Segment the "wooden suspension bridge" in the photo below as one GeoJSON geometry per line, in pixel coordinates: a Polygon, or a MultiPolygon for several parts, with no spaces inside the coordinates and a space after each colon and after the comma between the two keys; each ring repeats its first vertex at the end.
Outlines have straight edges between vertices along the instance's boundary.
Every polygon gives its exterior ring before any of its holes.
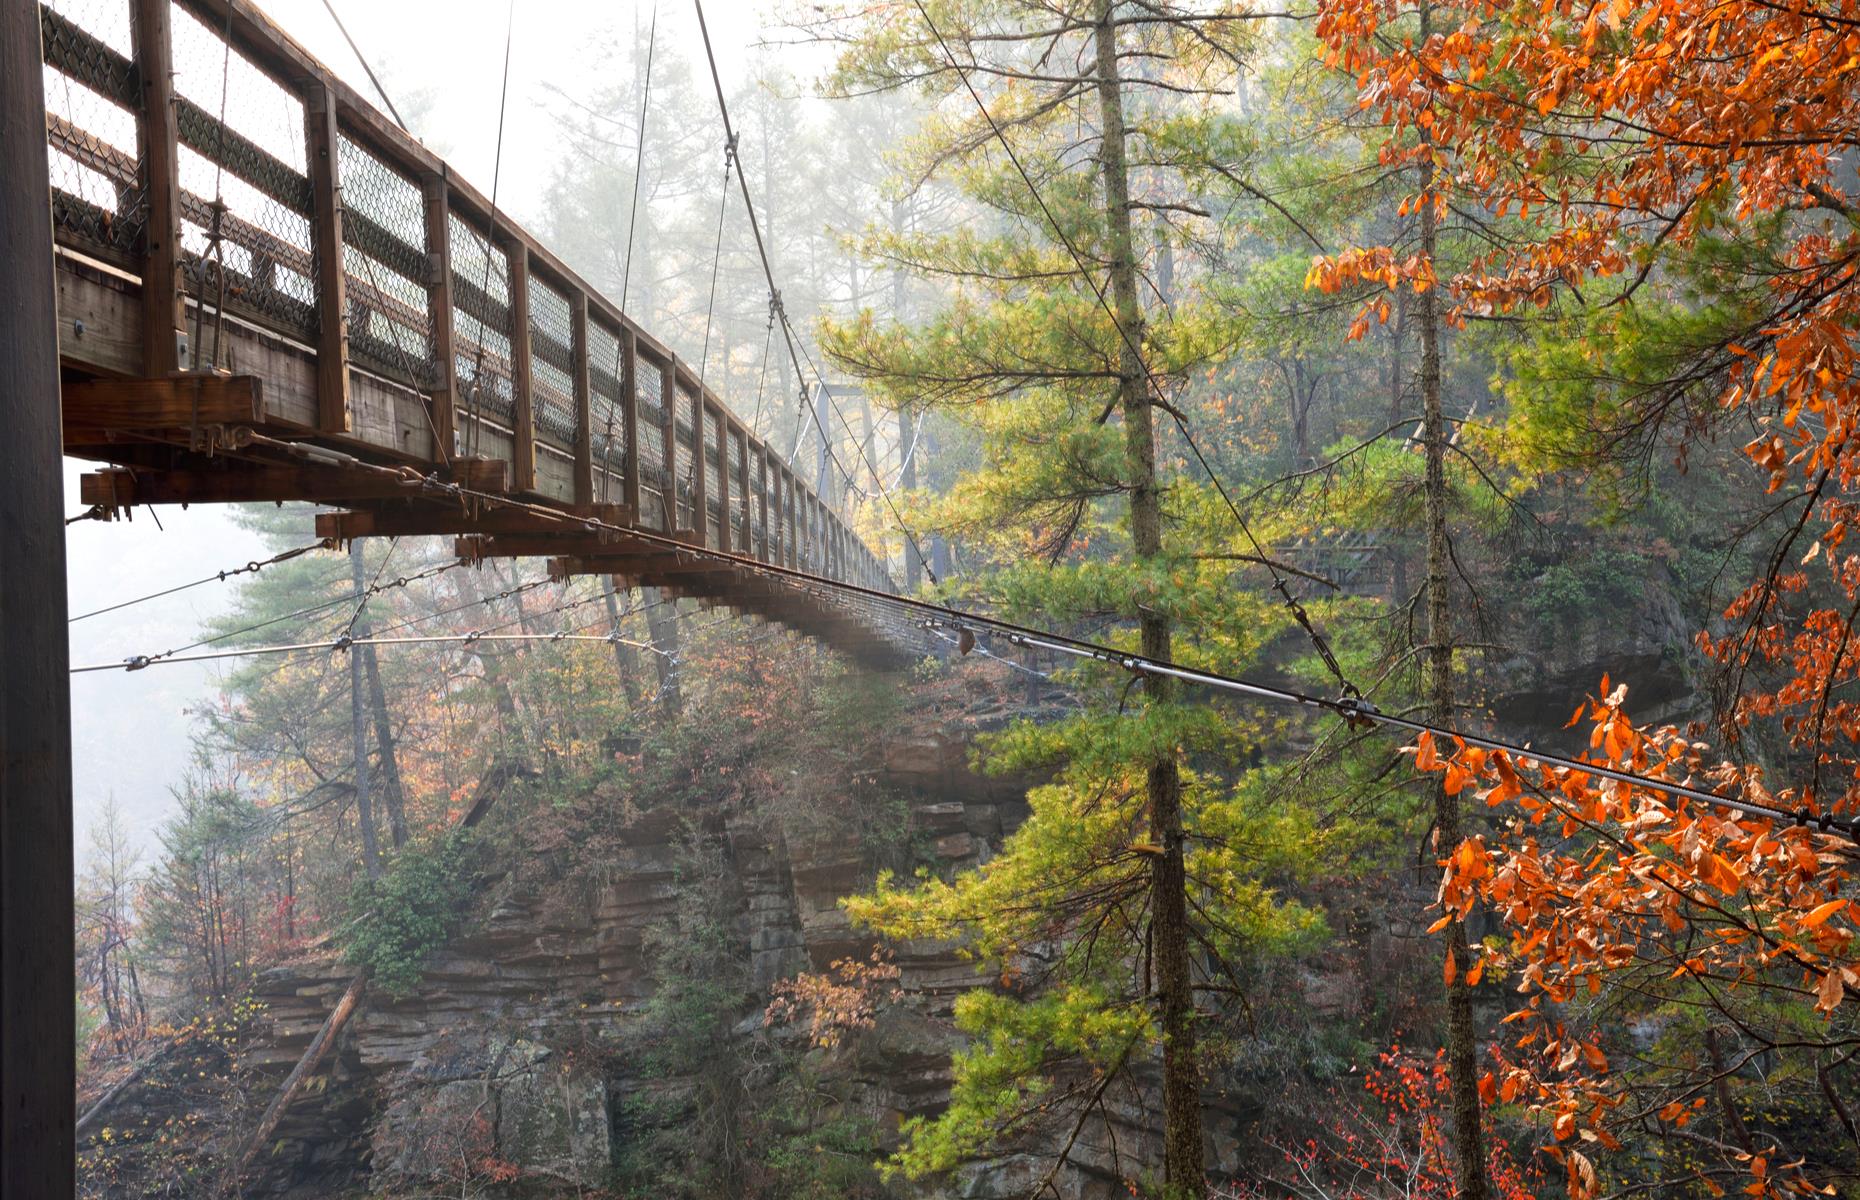
{"type": "Polygon", "coordinates": [[[703,384],[698,373],[244,0],[57,0],[39,5],[55,254],[64,453],[109,465],[81,478],[81,500],[106,519],[141,505],[295,500],[338,507],[316,519],[320,537],[453,535],[461,559],[544,556],[554,577],[602,573],[778,621],[873,665],[897,665],[922,635],[888,608],[784,580],[764,565],[889,592],[890,574],[833,507],[703,384]]]}
{"type": "Polygon", "coordinates": [[[110,519],[140,505],[297,500],[327,505],[318,532],[336,540],[379,535],[451,535],[462,559],[545,555],[556,577],[601,573],[777,621],[873,666],[902,664],[923,636],[894,603],[886,564],[855,536],[840,514],[670,350],[244,0],[0,0],[0,475],[0,1200],[74,1194],[71,740],[60,453],[102,464],[80,483],[92,516],[110,519]]]}

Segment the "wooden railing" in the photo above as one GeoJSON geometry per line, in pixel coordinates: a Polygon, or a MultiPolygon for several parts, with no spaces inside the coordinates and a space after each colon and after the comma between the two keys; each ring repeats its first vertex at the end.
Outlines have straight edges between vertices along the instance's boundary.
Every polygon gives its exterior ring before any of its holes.
{"type": "Polygon", "coordinates": [[[635,528],[888,591],[887,566],[674,353],[243,0],[58,0],[41,6],[54,214],[62,262],[86,260],[140,281],[139,313],[99,301],[92,328],[61,322],[61,353],[69,366],[101,375],[159,378],[193,368],[279,374],[264,390],[265,420],[305,438],[381,461],[435,468],[463,455],[506,460],[512,492],[567,507],[621,512],[635,528]],[[274,364],[298,361],[301,379],[274,364]]]}

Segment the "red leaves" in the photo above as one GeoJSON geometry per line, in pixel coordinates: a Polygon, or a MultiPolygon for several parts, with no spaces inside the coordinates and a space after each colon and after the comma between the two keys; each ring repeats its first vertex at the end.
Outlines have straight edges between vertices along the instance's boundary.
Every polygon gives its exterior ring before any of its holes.
{"type": "MultiPolygon", "coordinates": [[[[1530,1055],[1482,1088],[1506,1101],[1535,1094],[1559,1141],[1614,1141],[1602,1122],[1614,1100],[1608,1056],[1596,1039],[1577,1037],[1546,1021],[1544,1005],[1596,993],[1613,977],[1643,988],[1670,978],[1696,978],[1724,990],[1756,985],[1794,990],[1827,1015],[1860,992],[1860,903],[1849,898],[1851,861],[1809,828],[1783,827],[1568,769],[1554,769],[1457,744],[1444,756],[1436,739],[1420,738],[1415,748],[1415,767],[1482,791],[1507,824],[1497,835],[1469,838],[1444,853],[1437,932],[1481,902],[1489,906],[1510,934],[1504,949],[1475,948],[1476,959],[1445,964],[1446,979],[1474,983],[1489,965],[1506,968],[1530,1002],[1504,1020],[1518,1030],[1513,1046],[1530,1055]],[[1545,845],[1536,830],[1552,818],[1572,840],[1545,845]]],[[[1602,698],[1587,700],[1577,716],[1588,719],[1594,759],[1660,778],[1716,777],[1715,784],[1788,807],[1792,797],[1764,789],[1757,768],[1707,767],[1702,748],[1674,730],[1636,728],[1624,712],[1625,692],[1604,682],[1602,698]]],[[[1691,1110],[1677,1103],[1661,1110],[1661,1120],[1683,1124],[1691,1110]]],[[[1572,1167],[1571,1186],[1587,1187],[1594,1169],[1572,1167]]]]}

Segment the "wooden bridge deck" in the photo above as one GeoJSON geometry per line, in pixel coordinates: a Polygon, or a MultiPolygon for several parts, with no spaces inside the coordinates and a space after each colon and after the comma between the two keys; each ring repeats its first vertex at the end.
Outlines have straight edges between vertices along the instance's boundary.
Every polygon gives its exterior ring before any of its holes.
{"type": "Polygon", "coordinates": [[[343,507],[318,519],[323,536],[455,535],[461,557],[545,556],[556,576],[598,572],[727,605],[786,624],[870,662],[897,663],[916,633],[882,604],[837,598],[753,568],[763,562],[889,591],[887,566],[669,350],[243,0],[54,0],[40,6],[56,250],[65,453],[111,465],[82,479],[82,499],[110,516],[138,504],[297,500],[343,507]],[[738,556],[737,563],[676,548],[666,540],[738,556]]]}

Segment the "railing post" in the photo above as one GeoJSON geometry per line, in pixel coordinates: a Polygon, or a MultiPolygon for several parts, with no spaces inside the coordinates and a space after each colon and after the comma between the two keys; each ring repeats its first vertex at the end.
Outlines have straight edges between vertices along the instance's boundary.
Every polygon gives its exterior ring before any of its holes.
{"type": "Polygon", "coordinates": [[[740,439],[734,443],[741,448],[736,456],[736,468],[740,472],[741,490],[740,503],[744,545],[736,548],[738,553],[744,553],[753,558],[755,545],[754,525],[751,511],[749,490],[752,484],[749,459],[750,434],[745,427],[739,430],[740,439]]]}
{"type": "Polygon", "coordinates": [[[621,330],[623,353],[623,377],[621,385],[622,425],[625,441],[623,460],[622,500],[636,522],[642,522],[640,490],[640,465],[638,445],[638,414],[637,339],[632,329],[628,327],[621,330]]]}
{"type": "Polygon", "coordinates": [[[459,450],[456,421],[457,367],[454,345],[454,309],[452,296],[449,203],[444,175],[432,172],[423,178],[425,229],[429,262],[427,288],[436,378],[431,397],[431,418],[436,442],[435,457],[444,462],[459,450]]]}
{"type": "Polygon", "coordinates": [[[694,526],[699,546],[708,546],[708,463],[706,447],[706,436],[710,423],[710,411],[701,387],[693,386],[693,469],[692,473],[694,526]]]}
{"type": "Polygon", "coordinates": [[[513,394],[513,428],[512,473],[514,491],[531,493],[536,487],[535,427],[531,378],[531,323],[528,291],[529,269],[527,245],[513,237],[505,243],[509,275],[510,330],[509,335],[511,379],[513,394]]]}
{"type": "Polygon", "coordinates": [[[719,522],[719,551],[731,552],[733,545],[730,506],[731,499],[730,476],[730,451],[731,443],[729,422],[720,405],[716,413],[718,439],[717,443],[719,522]]]}
{"type": "Polygon", "coordinates": [[[772,543],[770,538],[768,497],[770,456],[766,447],[761,447],[756,455],[758,477],[756,491],[756,500],[759,526],[761,530],[760,550],[757,556],[760,561],[766,562],[772,560],[772,543]]]}
{"type": "Polygon", "coordinates": [[[677,520],[678,505],[676,469],[676,417],[678,402],[675,359],[669,355],[661,362],[662,456],[662,499],[664,507],[665,533],[674,536],[678,533],[677,520]]]}
{"type": "MultiPolygon", "coordinates": [[[[179,370],[184,356],[186,317],[180,274],[181,267],[177,131],[174,98],[170,0],[135,0],[132,18],[132,34],[142,102],[137,121],[139,149],[147,209],[142,265],[143,371],[148,377],[161,377],[179,370]]],[[[38,21],[37,5],[33,6],[33,21],[38,21]]]]}
{"type": "Polygon", "coordinates": [[[785,498],[784,545],[787,566],[792,569],[800,569],[800,540],[798,528],[798,517],[801,511],[795,492],[796,479],[791,468],[784,466],[783,473],[785,498]]]}
{"type": "Polygon", "coordinates": [[[589,307],[587,294],[579,289],[570,291],[572,342],[572,381],[576,426],[574,445],[573,492],[576,505],[593,504],[592,417],[591,402],[592,390],[589,331],[589,307]]]}
{"type": "Polygon", "coordinates": [[[316,255],[318,331],[317,348],[317,421],[320,432],[342,433],[350,430],[346,282],[343,258],[343,220],[337,134],[338,105],[332,89],[324,81],[311,82],[305,97],[308,162],[313,199],[312,229],[316,255]]]}

